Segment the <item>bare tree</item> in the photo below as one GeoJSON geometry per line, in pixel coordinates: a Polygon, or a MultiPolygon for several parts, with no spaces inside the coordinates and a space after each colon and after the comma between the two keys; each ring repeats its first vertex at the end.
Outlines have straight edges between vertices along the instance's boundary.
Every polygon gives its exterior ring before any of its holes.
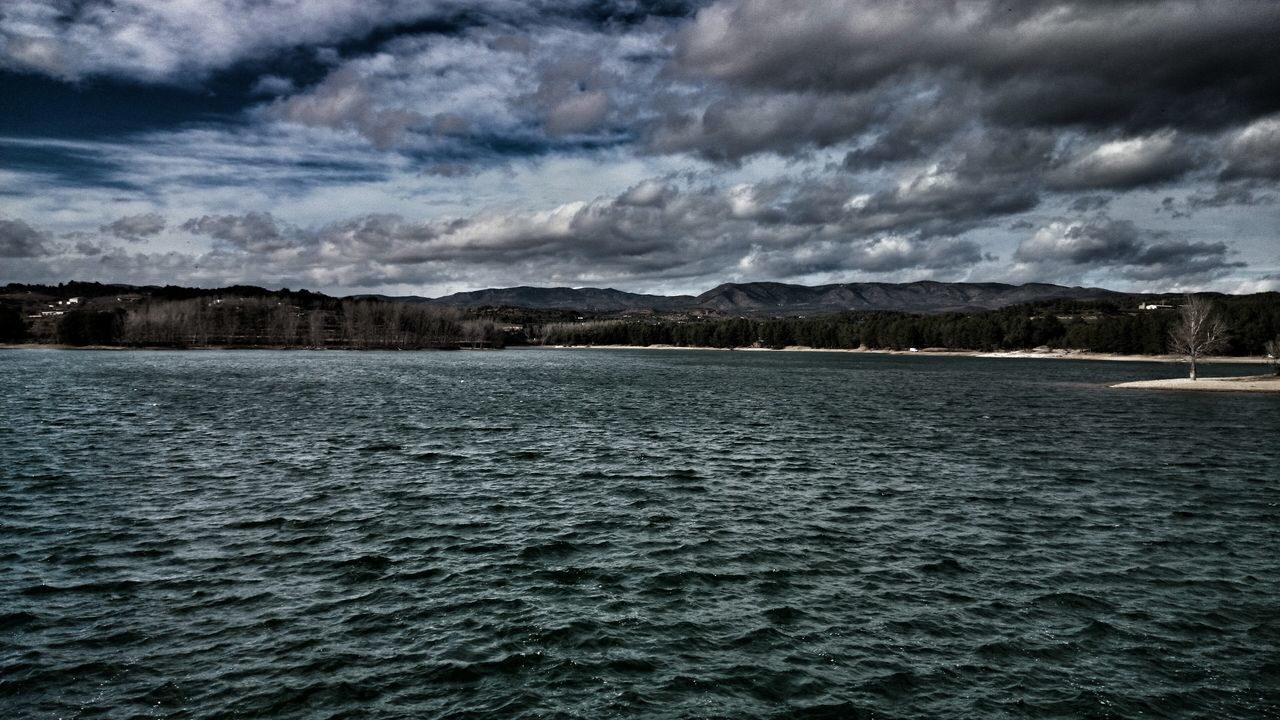
{"type": "Polygon", "coordinates": [[[491,321],[483,320],[470,320],[462,323],[462,340],[473,348],[494,347],[497,334],[496,327],[491,321]]]}
{"type": "Polygon", "coordinates": [[[316,348],[324,346],[326,341],[325,330],[325,315],[322,309],[316,308],[307,313],[307,343],[309,347],[316,348]]]}
{"type": "Polygon", "coordinates": [[[1264,350],[1267,356],[1268,362],[1271,367],[1274,374],[1280,375],[1280,335],[1264,344],[1264,350]]]}
{"type": "Polygon", "coordinates": [[[1216,313],[1212,302],[1206,298],[1188,295],[1181,309],[1181,316],[1170,330],[1169,337],[1171,351],[1184,357],[1190,367],[1189,377],[1193,381],[1197,379],[1197,360],[1221,348],[1228,338],[1226,325],[1216,313]]]}

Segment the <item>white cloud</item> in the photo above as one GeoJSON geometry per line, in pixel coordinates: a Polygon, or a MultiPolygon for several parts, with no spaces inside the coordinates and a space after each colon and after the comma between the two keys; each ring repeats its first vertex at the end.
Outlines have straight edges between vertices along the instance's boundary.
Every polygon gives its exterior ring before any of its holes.
{"type": "Polygon", "coordinates": [[[598,135],[608,132],[610,116],[622,109],[631,123],[641,114],[644,97],[637,85],[658,72],[656,63],[634,58],[662,51],[660,28],[645,28],[622,34],[567,28],[538,28],[536,32],[515,34],[511,29],[479,29],[461,35],[403,37],[387,44],[376,54],[346,59],[318,85],[278,99],[260,112],[268,119],[359,133],[381,148],[400,147],[417,151],[433,150],[462,157],[504,152],[492,144],[505,142],[535,152],[561,141],[559,136],[598,135]]]}
{"type": "Polygon", "coordinates": [[[322,2],[296,2],[284,0],[91,0],[73,3],[62,0],[8,0],[0,17],[0,66],[37,71],[71,79],[100,74],[116,75],[152,82],[174,80],[189,74],[201,75],[247,59],[260,58],[272,52],[307,44],[325,43],[363,34],[375,28],[424,18],[445,17],[466,9],[513,10],[517,4],[500,0],[464,3],[451,0],[326,0],[322,2]]]}

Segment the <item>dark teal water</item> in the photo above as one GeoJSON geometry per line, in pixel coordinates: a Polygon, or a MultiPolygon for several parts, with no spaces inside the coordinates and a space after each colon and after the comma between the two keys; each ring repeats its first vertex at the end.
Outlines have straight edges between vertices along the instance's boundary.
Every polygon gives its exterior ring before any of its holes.
{"type": "Polygon", "coordinates": [[[1280,717],[1280,397],[1112,391],[1106,383],[1178,373],[1160,365],[784,353],[520,350],[488,353],[0,352],[0,716],[17,718],[766,717],[1005,718],[1280,717]]]}

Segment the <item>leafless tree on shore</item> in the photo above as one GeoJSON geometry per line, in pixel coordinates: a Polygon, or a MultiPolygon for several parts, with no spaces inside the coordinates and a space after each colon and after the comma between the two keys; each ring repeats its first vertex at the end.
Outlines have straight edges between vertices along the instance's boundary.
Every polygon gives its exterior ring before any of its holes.
{"type": "Polygon", "coordinates": [[[1182,307],[1180,317],[1170,330],[1169,338],[1171,351],[1184,357],[1190,368],[1189,376],[1192,381],[1197,380],[1197,363],[1199,359],[1220,349],[1228,339],[1227,327],[1215,311],[1212,301],[1206,298],[1188,295],[1182,307]]]}
{"type": "Polygon", "coordinates": [[[1280,335],[1264,344],[1264,350],[1267,354],[1268,362],[1274,374],[1280,375],[1280,335]]]}

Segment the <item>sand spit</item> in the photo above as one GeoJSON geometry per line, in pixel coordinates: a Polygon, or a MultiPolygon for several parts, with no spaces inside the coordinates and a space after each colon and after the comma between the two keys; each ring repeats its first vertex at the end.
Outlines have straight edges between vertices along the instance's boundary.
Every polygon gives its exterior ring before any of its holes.
{"type": "Polygon", "coordinates": [[[1280,393],[1280,375],[1257,375],[1251,376],[1220,378],[1202,378],[1195,381],[1185,378],[1152,380],[1129,382],[1112,385],[1113,388],[1136,389],[1149,389],[1206,392],[1239,392],[1262,393],[1280,393]]]}

